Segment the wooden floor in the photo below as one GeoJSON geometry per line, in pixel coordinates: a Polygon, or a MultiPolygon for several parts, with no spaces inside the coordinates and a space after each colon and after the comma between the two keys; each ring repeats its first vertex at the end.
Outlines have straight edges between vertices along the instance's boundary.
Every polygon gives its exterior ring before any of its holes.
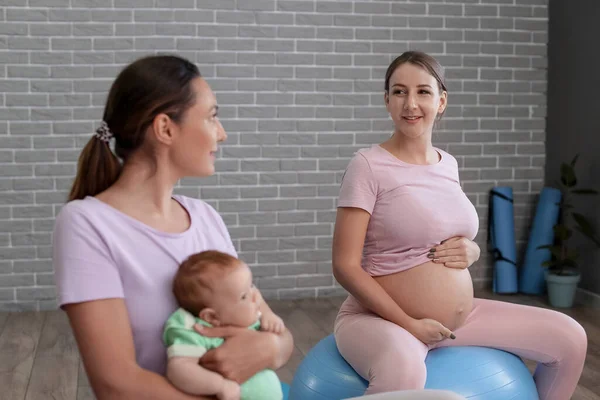
{"type": "MultiPolygon", "coordinates": [[[[5,400],[90,400],[94,398],[81,365],[75,342],[65,315],[59,311],[44,312],[0,313],[0,399],[5,400]]],[[[271,306],[284,320],[294,336],[295,346],[293,356],[287,365],[278,371],[281,380],[290,383],[295,370],[305,354],[321,339],[331,333],[336,313],[343,299],[338,297],[329,299],[285,301],[269,302],[271,306]]],[[[600,310],[578,306],[568,310],[559,310],[573,317],[583,325],[589,337],[588,354],[585,367],[573,400],[600,400],[600,310]]],[[[543,307],[549,307],[542,298],[518,295],[498,296],[487,292],[477,293],[477,297],[491,298],[512,302],[543,307]]],[[[535,364],[526,361],[532,371],[535,364]]]]}

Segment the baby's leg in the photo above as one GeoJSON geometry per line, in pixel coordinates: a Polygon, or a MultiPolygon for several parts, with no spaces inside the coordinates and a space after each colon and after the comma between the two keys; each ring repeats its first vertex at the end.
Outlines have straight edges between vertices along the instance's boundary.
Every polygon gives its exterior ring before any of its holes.
{"type": "Polygon", "coordinates": [[[469,345],[492,347],[502,349],[539,363],[534,376],[541,400],[561,400],[570,399],[576,387],[583,368],[587,347],[587,336],[580,324],[570,317],[562,313],[542,308],[513,304],[505,302],[480,299],[475,299],[475,306],[464,325],[455,331],[456,339],[443,341],[434,347],[469,345]]]}
{"type": "Polygon", "coordinates": [[[339,351],[352,367],[365,379],[370,381],[366,394],[378,393],[401,390],[420,389],[424,387],[426,379],[425,359],[428,351],[427,346],[398,325],[381,318],[361,307],[351,296],[342,306],[335,325],[335,337],[339,351]]]}

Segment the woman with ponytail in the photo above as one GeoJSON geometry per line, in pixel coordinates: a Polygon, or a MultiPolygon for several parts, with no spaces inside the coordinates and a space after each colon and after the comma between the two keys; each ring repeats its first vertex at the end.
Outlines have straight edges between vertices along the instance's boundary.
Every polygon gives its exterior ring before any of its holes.
{"type": "MultiPolygon", "coordinates": [[[[166,354],[161,338],[164,321],[178,307],[172,291],[172,281],[179,264],[191,254],[209,249],[219,250],[237,256],[223,220],[211,206],[200,200],[173,194],[174,185],[185,176],[202,177],[212,175],[218,143],[227,138],[217,115],[218,108],[214,94],[193,63],[176,56],[150,56],[135,61],[120,72],[109,92],[102,121],[81,153],[77,172],[68,201],[57,217],[53,237],[53,261],[59,305],[67,313],[91,385],[98,399],[168,399],[172,400],[201,399],[176,390],[165,378],[166,354]]],[[[241,384],[261,369],[278,369],[289,359],[293,346],[292,337],[287,330],[280,334],[261,332],[240,328],[204,328],[202,335],[228,338],[223,346],[204,354],[201,365],[241,384]]]]}

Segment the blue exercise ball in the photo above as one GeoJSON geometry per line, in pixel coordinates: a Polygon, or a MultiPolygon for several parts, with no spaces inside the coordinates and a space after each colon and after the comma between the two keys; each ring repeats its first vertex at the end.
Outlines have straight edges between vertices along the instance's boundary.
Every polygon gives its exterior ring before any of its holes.
{"type": "Polygon", "coordinates": [[[281,384],[283,395],[283,400],[288,400],[289,396],[289,385],[283,382],[281,382],[281,384]]]}
{"type": "MultiPolygon", "coordinates": [[[[484,347],[465,346],[434,349],[426,357],[427,377],[425,388],[432,389],[450,390],[471,400],[539,400],[537,390],[530,372],[519,357],[505,351],[484,347]]],[[[329,335],[318,343],[306,356],[296,370],[289,392],[289,400],[340,400],[363,395],[369,383],[358,375],[339,353],[333,335],[329,335]]]]}

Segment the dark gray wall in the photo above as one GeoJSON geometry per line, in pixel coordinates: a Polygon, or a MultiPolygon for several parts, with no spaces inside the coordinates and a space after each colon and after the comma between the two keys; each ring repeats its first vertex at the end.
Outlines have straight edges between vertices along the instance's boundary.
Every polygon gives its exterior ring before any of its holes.
{"type": "MultiPolygon", "coordinates": [[[[559,170],[561,161],[570,161],[576,153],[581,153],[576,170],[582,185],[600,190],[600,48],[597,40],[600,36],[600,2],[596,0],[580,0],[572,1],[550,0],[549,5],[548,94],[547,132],[546,185],[552,185],[559,177],[559,170]]],[[[580,287],[600,294],[600,251],[582,237],[577,237],[576,242],[583,254],[580,260],[583,274],[580,287]]],[[[597,230],[600,230],[600,197],[579,198],[576,203],[582,213],[590,218],[597,230]]]]}

